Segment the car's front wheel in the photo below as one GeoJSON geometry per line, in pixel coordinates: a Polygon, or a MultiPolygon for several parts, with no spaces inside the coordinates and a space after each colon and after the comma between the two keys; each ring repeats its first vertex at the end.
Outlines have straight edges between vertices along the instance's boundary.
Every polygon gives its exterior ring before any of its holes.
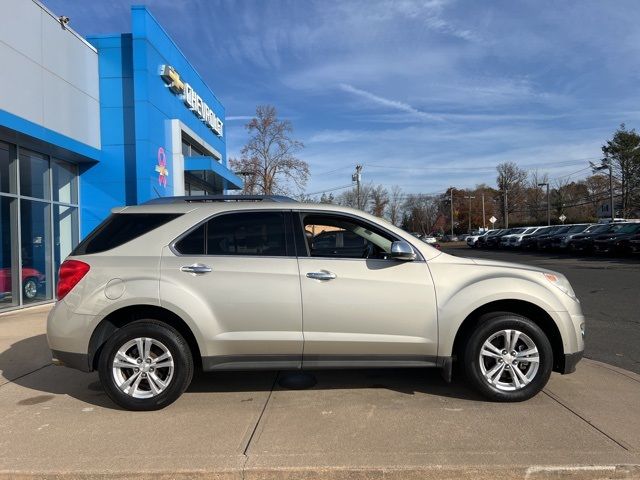
{"type": "Polygon", "coordinates": [[[485,396],[496,401],[522,401],[531,398],[543,389],[551,374],[553,363],[553,354],[550,341],[540,327],[526,317],[506,312],[495,312],[480,319],[478,328],[473,332],[468,342],[464,353],[465,371],[469,379],[477,390],[485,396]]]}
{"type": "Polygon", "coordinates": [[[190,383],[193,375],[193,360],[188,344],[178,331],[166,324],[155,320],[137,320],[121,328],[106,342],[99,359],[99,372],[100,380],[107,394],[115,403],[128,410],[157,410],[174,402],[186,389],[190,383]]]}

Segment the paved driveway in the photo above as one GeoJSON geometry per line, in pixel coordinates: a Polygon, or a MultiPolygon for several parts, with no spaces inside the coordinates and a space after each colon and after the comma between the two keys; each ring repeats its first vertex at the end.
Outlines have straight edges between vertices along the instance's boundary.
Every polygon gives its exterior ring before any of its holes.
{"type": "Polygon", "coordinates": [[[96,376],[50,365],[44,333],[44,309],[0,316],[0,411],[2,415],[0,434],[0,478],[189,478],[296,478],[384,479],[441,478],[455,479],[546,478],[638,478],[640,460],[640,376],[593,361],[583,361],[574,375],[554,375],[545,391],[528,402],[513,404],[487,403],[459,381],[447,385],[436,371],[419,369],[315,371],[316,385],[306,390],[293,390],[279,386],[287,372],[233,373],[200,374],[186,393],[174,405],[157,412],[126,412],[115,407],[101,389],[96,376]]]}

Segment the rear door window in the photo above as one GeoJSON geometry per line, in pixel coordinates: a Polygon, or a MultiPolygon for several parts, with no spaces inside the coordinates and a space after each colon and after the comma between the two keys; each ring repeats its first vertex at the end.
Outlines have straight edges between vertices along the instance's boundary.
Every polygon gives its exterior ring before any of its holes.
{"type": "Polygon", "coordinates": [[[236,213],[219,215],[202,224],[175,243],[175,250],[182,255],[212,255],[265,256],[288,256],[288,250],[287,239],[287,230],[286,223],[289,219],[285,216],[285,212],[240,212],[236,213]]]}

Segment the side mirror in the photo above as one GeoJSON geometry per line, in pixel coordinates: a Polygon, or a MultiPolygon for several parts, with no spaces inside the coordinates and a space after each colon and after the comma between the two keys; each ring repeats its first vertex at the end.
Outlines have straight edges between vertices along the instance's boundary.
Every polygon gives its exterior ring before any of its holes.
{"type": "Polygon", "coordinates": [[[391,246],[390,257],[397,260],[406,261],[412,261],[416,259],[416,254],[411,246],[408,242],[404,241],[394,241],[391,246]]]}

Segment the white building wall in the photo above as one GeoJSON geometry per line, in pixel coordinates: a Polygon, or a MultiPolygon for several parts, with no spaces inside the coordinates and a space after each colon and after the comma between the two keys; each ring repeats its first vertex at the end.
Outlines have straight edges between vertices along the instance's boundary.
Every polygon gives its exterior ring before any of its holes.
{"type": "Polygon", "coordinates": [[[0,30],[0,109],[96,148],[100,148],[100,115],[98,57],[96,50],[70,28],[63,28],[55,15],[35,0],[0,0],[0,16],[5,19],[0,30]]]}

